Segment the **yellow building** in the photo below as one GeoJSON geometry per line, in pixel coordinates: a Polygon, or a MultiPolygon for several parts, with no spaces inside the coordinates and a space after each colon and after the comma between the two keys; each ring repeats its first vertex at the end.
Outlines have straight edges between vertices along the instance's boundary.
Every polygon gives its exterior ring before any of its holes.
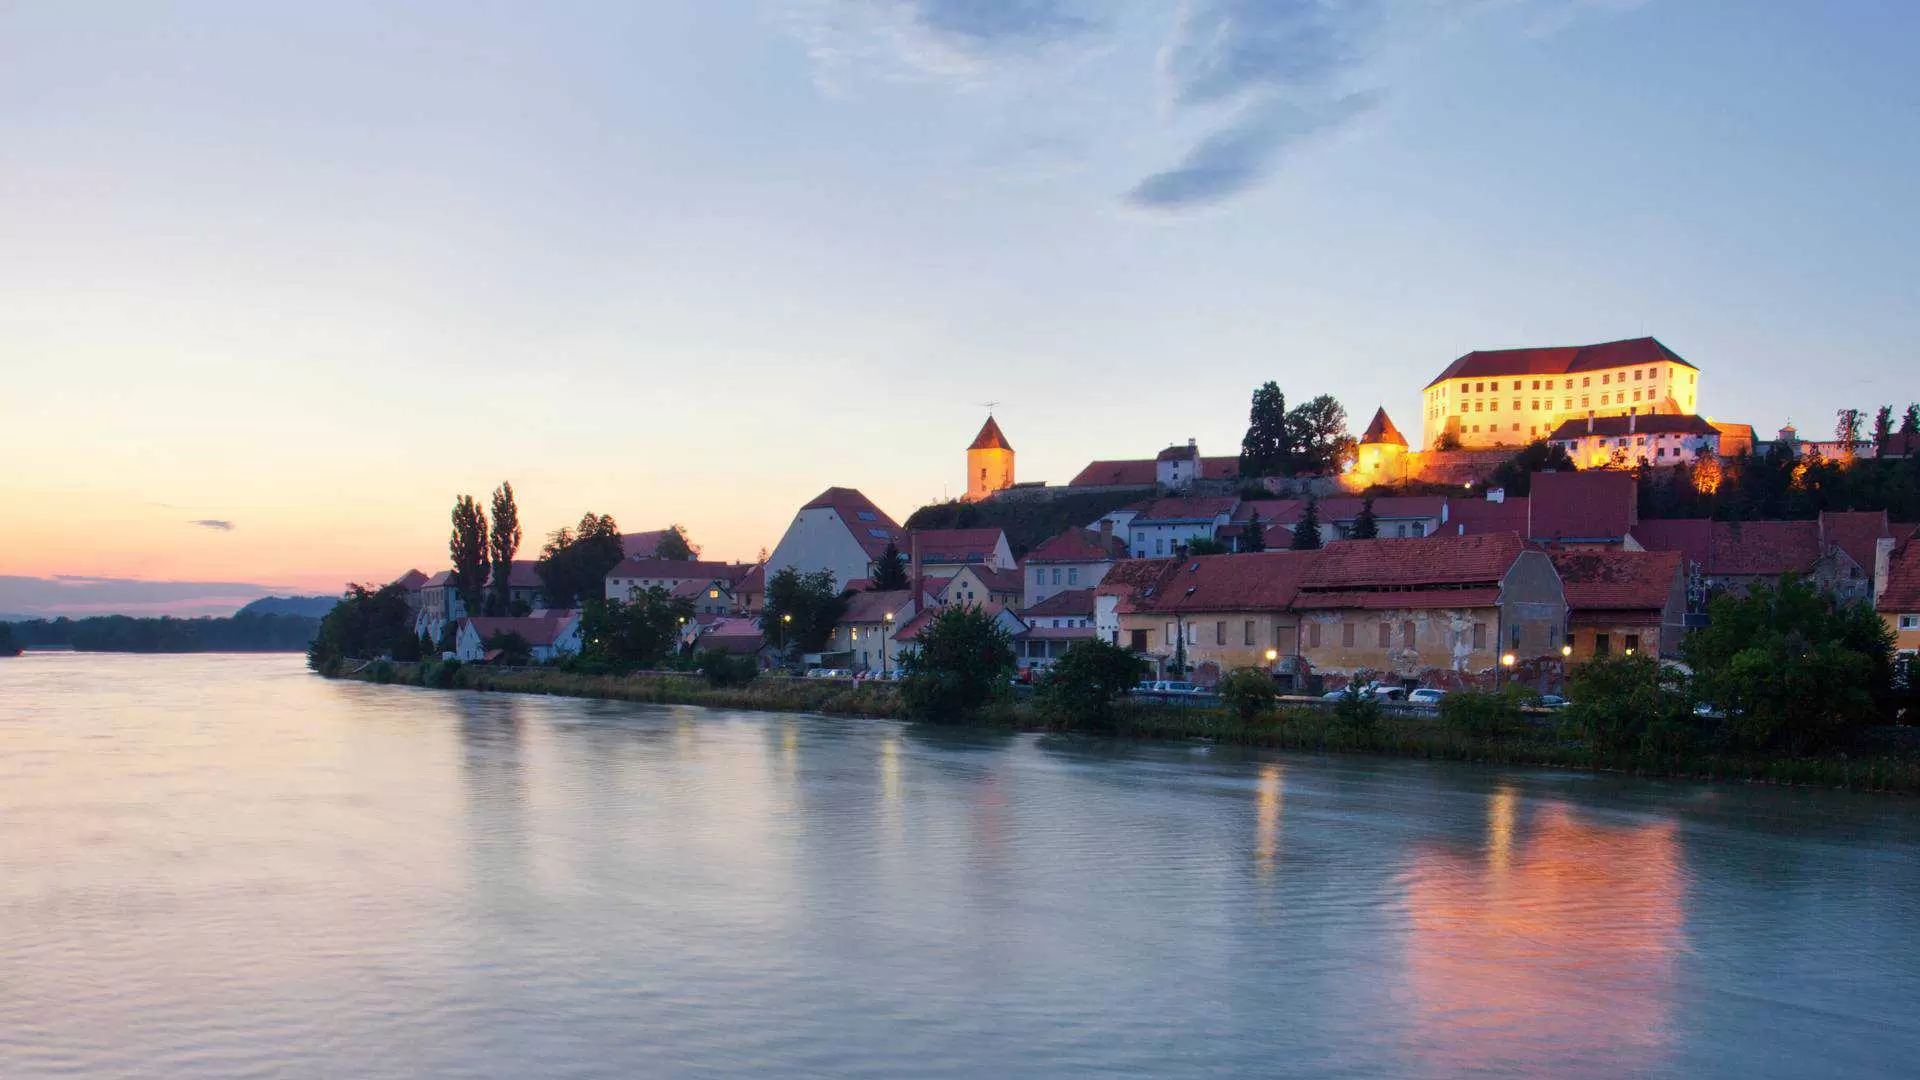
{"type": "Polygon", "coordinates": [[[977,501],[1015,484],[1015,453],[991,414],[967,451],[967,501],[977,501]]]}
{"type": "Polygon", "coordinates": [[[1894,634],[1896,652],[1909,657],[1920,654],[1920,541],[1909,540],[1903,549],[1893,554],[1875,600],[1875,607],[1894,634]]]}
{"type": "Polygon", "coordinates": [[[1372,486],[1397,484],[1412,478],[1418,471],[1410,457],[1408,443],[1382,408],[1379,409],[1358,442],[1353,462],[1341,479],[1343,486],[1349,491],[1362,491],[1372,486]]]}
{"type": "Polygon", "coordinates": [[[1698,369],[1651,337],[1584,346],[1473,351],[1455,360],[1423,392],[1423,440],[1429,450],[1450,433],[1463,448],[1518,446],[1547,436],[1567,420],[1609,416],[1695,414],[1698,397],[1698,369]]]}

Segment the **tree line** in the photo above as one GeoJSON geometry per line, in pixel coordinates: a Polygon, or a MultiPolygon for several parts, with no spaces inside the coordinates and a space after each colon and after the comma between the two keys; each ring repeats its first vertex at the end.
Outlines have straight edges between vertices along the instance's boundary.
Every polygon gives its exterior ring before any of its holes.
{"type": "Polygon", "coordinates": [[[221,651],[232,652],[297,652],[307,648],[323,620],[304,615],[242,613],[229,617],[176,618],[115,615],[28,620],[12,624],[0,623],[0,655],[4,655],[8,640],[19,648],[71,648],[78,651],[150,653],[221,651]]]}
{"type": "Polygon", "coordinates": [[[1269,380],[1253,392],[1247,430],[1242,442],[1239,464],[1242,479],[1340,474],[1351,464],[1357,449],[1357,441],[1348,431],[1348,416],[1343,406],[1331,395],[1321,394],[1289,410],[1284,393],[1277,383],[1269,380]]]}

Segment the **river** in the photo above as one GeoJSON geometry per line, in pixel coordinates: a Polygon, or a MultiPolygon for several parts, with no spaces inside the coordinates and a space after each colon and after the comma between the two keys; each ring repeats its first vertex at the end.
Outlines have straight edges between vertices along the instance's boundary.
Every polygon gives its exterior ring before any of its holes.
{"type": "Polygon", "coordinates": [[[1920,1061],[1920,801],[1895,797],[1655,782],[1574,773],[919,729],[897,723],[385,687],[315,679],[294,656],[121,656],[34,653],[0,663],[0,1076],[596,1077],[745,1076],[1557,1076],[1912,1077],[1920,1061]]]}

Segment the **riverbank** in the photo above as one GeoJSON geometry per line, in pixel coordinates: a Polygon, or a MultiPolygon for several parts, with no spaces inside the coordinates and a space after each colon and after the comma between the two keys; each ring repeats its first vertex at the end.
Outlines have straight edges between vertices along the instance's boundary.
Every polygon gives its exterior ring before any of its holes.
{"type": "MultiPolygon", "coordinates": [[[[1920,794],[1920,755],[1908,753],[1837,754],[1817,757],[1753,758],[1711,754],[1605,756],[1543,724],[1483,737],[1443,727],[1437,716],[1397,712],[1360,727],[1344,723],[1329,709],[1303,703],[1289,705],[1268,717],[1245,724],[1216,709],[1128,703],[1118,708],[1113,729],[1084,732],[1105,737],[1206,741],[1251,747],[1613,772],[1656,778],[1804,786],[1879,793],[1920,794]]],[[[737,687],[717,687],[695,674],[584,675],[540,668],[504,669],[451,665],[377,662],[350,669],[339,677],[367,682],[479,691],[905,720],[905,711],[894,683],[761,678],[737,687]]],[[[1029,701],[1002,704],[980,718],[979,725],[1026,732],[1064,732],[1029,701]]]]}

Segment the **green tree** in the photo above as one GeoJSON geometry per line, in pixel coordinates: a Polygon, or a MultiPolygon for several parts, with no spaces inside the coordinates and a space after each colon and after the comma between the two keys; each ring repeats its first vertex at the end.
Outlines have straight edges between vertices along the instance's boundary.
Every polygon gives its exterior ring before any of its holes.
{"type": "Polygon", "coordinates": [[[1527,497],[1530,493],[1531,478],[1536,473],[1544,471],[1576,472],[1575,462],[1563,447],[1541,440],[1534,440],[1495,468],[1487,479],[1485,486],[1490,489],[1503,489],[1509,498],[1527,497]]]}
{"type": "Polygon", "coordinates": [[[1348,418],[1343,406],[1330,395],[1322,394],[1294,408],[1287,414],[1287,426],[1294,451],[1294,458],[1289,475],[1305,473],[1331,475],[1343,472],[1351,463],[1357,451],[1357,441],[1348,431],[1348,418]]]}
{"type": "Polygon", "coordinates": [[[1295,447],[1284,395],[1276,382],[1269,381],[1257,388],[1252,395],[1248,428],[1243,438],[1240,456],[1240,476],[1247,477],[1286,475],[1292,467],[1295,447]]]}
{"type": "Polygon", "coordinates": [[[1244,725],[1253,724],[1272,712],[1276,701],[1276,691],[1273,677],[1268,672],[1254,668],[1242,668],[1234,671],[1222,680],[1215,689],[1228,716],[1244,725]]]}
{"type": "Polygon", "coordinates": [[[917,647],[903,657],[902,698],[910,718],[941,723],[958,723],[974,718],[984,706],[1006,694],[1015,665],[1012,639],[993,614],[973,606],[954,606],[941,609],[919,633],[917,647]]]}
{"type": "Polygon", "coordinates": [[[748,655],[736,655],[720,649],[711,648],[702,651],[698,658],[698,669],[711,685],[717,687],[735,687],[751,682],[758,674],[759,666],[755,657],[748,655]]]}
{"type": "Polygon", "coordinates": [[[1527,692],[1522,687],[1510,685],[1497,692],[1466,691],[1447,694],[1439,703],[1439,718],[1444,726],[1463,734],[1476,737],[1495,737],[1518,728],[1522,717],[1520,706],[1527,692]]]}
{"type": "Polygon", "coordinates": [[[549,535],[537,568],[548,604],[555,607],[580,607],[585,601],[604,596],[604,578],[624,557],[618,525],[611,515],[600,515],[588,511],[574,529],[562,528],[549,535]]]}
{"type": "Polygon", "coordinates": [[[1920,435],[1920,403],[1910,403],[1904,411],[1898,434],[1905,435],[1920,435]]]}
{"type": "Polygon", "coordinates": [[[1294,527],[1290,549],[1295,550],[1315,550],[1322,547],[1317,499],[1310,495],[1299,520],[1294,527]]]}
{"type": "Polygon", "coordinates": [[[869,591],[892,591],[908,589],[912,586],[908,577],[908,562],[893,542],[889,541],[885,551],[875,563],[869,591]]]}
{"type": "Polygon", "coordinates": [[[343,598],[323,619],[308,648],[308,667],[325,674],[337,674],[346,659],[372,659],[385,655],[402,656],[413,653],[418,647],[413,631],[413,618],[405,590],[395,583],[380,587],[355,584],[349,586],[343,598]]]}
{"type": "Polygon", "coordinates": [[[1835,440],[1841,444],[1841,460],[1844,465],[1851,466],[1857,455],[1857,444],[1861,438],[1862,424],[1862,412],[1855,408],[1844,408],[1836,412],[1835,440]]]}
{"type": "Polygon", "coordinates": [[[491,562],[492,584],[486,608],[490,614],[503,615],[511,611],[511,568],[522,539],[522,530],[517,518],[517,508],[510,483],[504,482],[493,492],[491,500],[492,524],[488,550],[491,562]]]}
{"type": "Polygon", "coordinates": [[[468,616],[482,613],[482,594],[488,577],[488,528],[485,516],[477,502],[470,495],[460,495],[452,512],[452,528],[449,547],[453,567],[452,582],[468,616]]]}
{"type": "Polygon", "coordinates": [[[1891,405],[1883,405],[1876,411],[1873,428],[1873,439],[1876,446],[1885,441],[1893,432],[1893,410],[1891,405]]]}
{"type": "Polygon", "coordinates": [[[1356,518],[1350,534],[1350,539],[1361,540],[1377,539],[1379,535],[1378,525],[1374,510],[1374,497],[1370,494],[1364,497],[1360,513],[1356,518]]]}
{"type": "Polygon", "coordinates": [[[485,646],[488,651],[498,650],[500,654],[497,662],[507,666],[526,666],[532,662],[532,646],[524,636],[512,631],[496,631],[485,640],[485,646]]]}
{"type": "Polygon", "coordinates": [[[699,549],[691,543],[683,526],[674,523],[666,532],[657,546],[654,554],[655,558],[677,561],[691,561],[697,556],[699,549]]]}
{"type": "Polygon", "coordinates": [[[1195,557],[1217,555],[1229,553],[1224,543],[1216,539],[1207,537],[1196,537],[1188,542],[1185,549],[1186,556],[1195,557]]]}
{"type": "Polygon", "coordinates": [[[846,595],[839,591],[834,574],[829,569],[802,573],[792,567],[784,567],[768,579],[762,621],[766,639],[780,648],[815,654],[824,648],[848,605],[846,595]]]}
{"type": "Polygon", "coordinates": [[[1565,728],[1604,754],[1673,752],[1684,749],[1690,737],[1690,699],[1683,679],[1670,667],[1648,654],[1596,658],[1574,667],[1569,674],[1569,704],[1559,715],[1565,728]]]}
{"type": "Polygon", "coordinates": [[[588,601],[582,609],[583,649],[591,658],[622,666],[656,667],[678,648],[683,625],[694,615],[693,605],[686,599],[673,597],[664,589],[657,586],[646,590],[633,589],[628,600],[600,599],[588,601]]]}
{"type": "Polygon", "coordinates": [[[1116,702],[1147,676],[1149,667],[1142,657],[1128,649],[1097,639],[1077,641],[1051,667],[1039,694],[1042,711],[1057,725],[1066,729],[1110,733],[1117,728],[1116,702]]]}
{"type": "Polygon", "coordinates": [[[1265,530],[1267,525],[1262,521],[1258,511],[1254,511],[1246,524],[1242,544],[1243,551],[1252,552],[1260,552],[1266,550],[1265,530]]]}
{"type": "Polygon", "coordinates": [[[0,657],[13,657],[21,655],[23,650],[20,645],[16,642],[11,624],[0,620],[0,657]]]}

